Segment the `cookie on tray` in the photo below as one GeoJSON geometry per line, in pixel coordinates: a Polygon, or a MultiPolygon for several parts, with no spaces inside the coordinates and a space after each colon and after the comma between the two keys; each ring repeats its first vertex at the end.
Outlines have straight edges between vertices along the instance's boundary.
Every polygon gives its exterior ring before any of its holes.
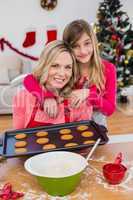
{"type": "Polygon", "coordinates": [[[36,133],[36,136],[39,137],[44,137],[48,135],[48,132],[46,131],[40,131],[36,133]]]}
{"type": "Polygon", "coordinates": [[[16,134],[15,137],[15,139],[19,140],[24,139],[28,136],[24,133],[19,133],[21,134],[16,134]]]}
{"type": "Polygon", "coordinates": [[[78,131],[84,131],[88,129],[88,126],[86,125],[79,125],[77,128],[78,131]]]}
{"type": "Polygon", "coordinates": [[[36,143],[41,144],[45,144],[49,142],[49,139],[47,138],[38,138],[36,141],[36,143]]]}
{"type": "Polygon", "coordinates": [[[85,131],[80,134],[84,137],[92,137],[93,136],[93,132],[89,131],[85,131]]]}
{"type": "Polygon", "coordinates": [[[87,140],[82,143],[84,144],[91,144],[95,143],[95,140],[87,140]]]}
{"type": "Polygon", "coordinates": [[[79,144],[75,143],[68,143],[63,146],[67,147],[71,147],[76,146],[79,144]]]}
{"type": "Polygon", "coordinates": [[[15,147],[19,148],[20,147],[24,147],[28,144],[27,143],[26,141],[18,141],[15,143],[15,147]]]}
{"type": "Polygon", "coordinates": [[[73,139],[73,135],[67,134],[66,135],[62,135],[61,138],[63,140],[69,140],[73,139]]]}
{"type": "Polygon", "coordinates": [[[43,150],[54,149],[56,148],[56,145],[51,143],[49,144],[47,144],[43,146],[43,150]]]}
{"type": "Polygon", "coordinates": [[[62,129],[58,132],[60,132],[60,134],[70,134],[71,133],[71,129],[62,129]]]}
{"type": "Polygon", "coordinates": [[[15,153],[26,153],[27,152],[27,148],[15,148],[15,153]]]}

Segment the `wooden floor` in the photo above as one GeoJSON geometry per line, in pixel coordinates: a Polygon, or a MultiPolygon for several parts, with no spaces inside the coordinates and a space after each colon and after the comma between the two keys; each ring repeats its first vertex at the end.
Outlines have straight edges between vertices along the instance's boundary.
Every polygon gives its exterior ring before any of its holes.
{"type": "MultiPolygon", "coordinates": [[[[108,117],[108,126],[109,134],[113,135],[118,134],[124,134],[133,133],[133,114],[132,116],[128,116],[126,112],[122,112],[126,110],[126,108],[124,107],[120,107],[123,108],[118,110],[110,117],[108,117]]],[[[12,128],[12,116],[10,115],[0,115],[0,133],[3,132],[8,129],[12,128]]]]}
{"type": "Polygon", "coordinates": [[[123,115],[120,111],[116,111],[112,116],[108,118],[108,126],[109,134],[115,135],[116,134],[126,134],[133,133],[133,116],[129,116],[123,115]]]}

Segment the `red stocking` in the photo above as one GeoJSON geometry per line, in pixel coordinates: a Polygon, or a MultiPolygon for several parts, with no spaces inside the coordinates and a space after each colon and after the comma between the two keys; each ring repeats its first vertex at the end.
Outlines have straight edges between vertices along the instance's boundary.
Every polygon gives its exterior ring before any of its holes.
{"type": "Polygon", "coordinates": [[[57,39],[57,30],[53,29],[51,30],[47,30],[47,40],[46,44],[52,41],[57,39]]]}
{"type": "Polygon", "coordinates": [[[29,31],[31,32],[27,32],[26,35],[25,39],[23,43],[23,47],[26,48],[31,46],[35,44],[36,40],[36,35],[35,31],[29,31]]]}

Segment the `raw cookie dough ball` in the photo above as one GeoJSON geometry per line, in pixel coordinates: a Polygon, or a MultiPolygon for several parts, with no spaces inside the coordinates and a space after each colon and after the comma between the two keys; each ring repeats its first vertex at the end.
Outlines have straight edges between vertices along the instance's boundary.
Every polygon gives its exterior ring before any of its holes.
{"type": "Polygon", "coordinates": [[[36,134],[37,137],[44,137],[48,135],[48,132],[42,131],[38,132],[36,134]]]}
{"type": "Polygon", "coordinates": [[[84,131],[88,129],[88,126],[86,125],[79,125],[77,128],[78,131],[84,131]]]}
{"type": "Polygon", "coordinates": [[[89,137],[93,136],[93,132],[89,131],[85,131],[80,134],[84,137],[89,137]]]}
{"type": "Polygon", "coordinates": [[[62,135],[61,138],[63,140],[71,140],[73,137],[73,135],[68,134],[66,135],[62,135]]]}
{"type": "Polygon", "coordinates": [[[71,130],[69,129],[62,129],[58,132],[60,132],[60,134],[70,134],[71,132],[71,130]]]}
{"type": "Polygon", "coordinates": [[[71,147],[76,146],[79,144],[75,143],[68,143],[63,146],[67,147],[71,147]]]}
{"type": "Polygon", "coordinates": [[[54,149],[56,148],[56,145],[54,144],[47,144],[43,146],[43,150],[54,149]]]}
{"type": "Polygon", "coordinates": [[[15,147],[19,148],[20,147],[24,147],[28,144],[27,143],[26,141],[18,141],[15,143],[15,147]]]}
{"type": "Polygon", "coordinates": [[[39,138],[35,141],[39,144],[45,144],[49,142],[49,139],[47,138],[39,138]]]}
{"type": "Polygon", "coordinates": [[[28,136],[24,133],[19,133],[21,134],[17,134],[16,133],[15,138],[19,140],[19,139],[22,140],[20,139],[24,139],[28,136]]]}

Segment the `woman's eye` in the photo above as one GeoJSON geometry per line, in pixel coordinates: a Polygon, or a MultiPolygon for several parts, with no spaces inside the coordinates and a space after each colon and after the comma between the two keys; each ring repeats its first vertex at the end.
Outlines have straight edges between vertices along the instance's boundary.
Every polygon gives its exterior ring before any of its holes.
{"type": "Polygon", "coordinates": [[[72,69],[72,66],[68,66],[70,65],[66,66],[66,69],[72,69]]]}
{"type": "Polygon", "coordinates": [[[70,69],[71,71],[72,67],[71,65],[67,65],[66,68],[66,69],[70,69]]]}
{"type": "Polygon", "coordinates": [[[57,64],[53,64],[51,67],[55,68],[59,66],[57,64]]]}

